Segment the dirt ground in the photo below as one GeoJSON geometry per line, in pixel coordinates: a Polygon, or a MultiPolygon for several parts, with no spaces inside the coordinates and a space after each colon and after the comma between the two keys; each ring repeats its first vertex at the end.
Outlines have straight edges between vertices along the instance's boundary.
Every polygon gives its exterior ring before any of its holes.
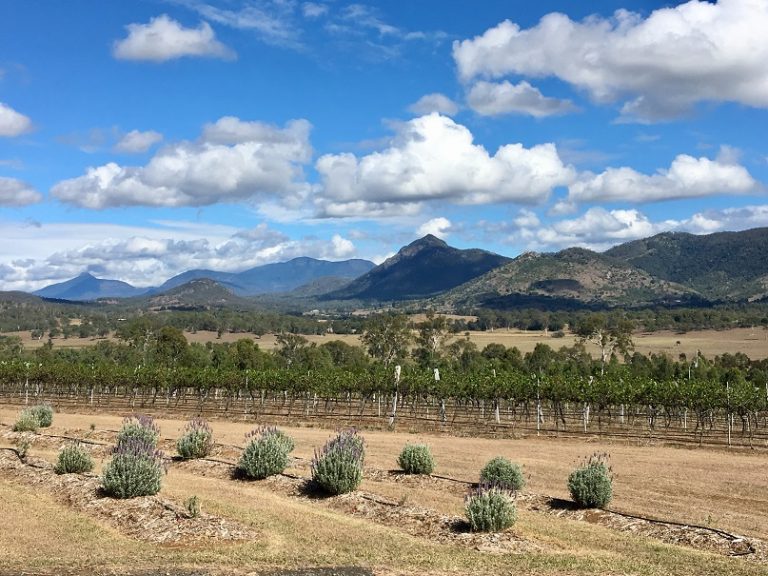
{"type": "MultiPolygon", "coordinates": [[[[168,510],[181,509],[190,495],[197,495],[210,522],[234,526],[251,537],[244,541],[145,541],[120,525],[64,498],[57,479],[48,469],[68,436],[86,440],[97,461],[96,475],[108,456],[108,447],[121,423],[121,414],[56,413],[53,426],[32,438],[29,459],[35,466],[20,464],[12,451],[19,437],[8,428],[18,416],[18,407],[0,406],[0,517],[14,530],[0,530],[0,566],[43,574],[91,574],[95,566],[106,567],[114,574],[141,574],[156,568],[235,574],[315,567],[357,567],[350,574],[478,574],[493,573],[570,574],[768,574],[768,564],[755,558],[731,558],[700,544],[671,545],[667,528],[664,536],[642,529],[642,519],[627,519],[631,516],[702,526],[701,534],[688,530],[679,541],[713,538],[711,527],[758,542],[768,540],[768,454],[765,450],[733,451],[564,438],[500,440],[389,432],[364,431],[367,448],[365,480],[355,495],[326,500],[304,490],[313,452],[333,434],[332,429],[284,427],[297,444],[286,476],[260,482],[233,481],[230,470],[253,423],[218,420],[211,422],[218,446],[211,462],[172,462],[157,501],[144,502],[142,511],[119,512],[120,503],[106,502],[96,506],[150,525],[146,515],[153,505],[165,511],[162,520],[167,526],[168,510]],[[498,536],[478,537],[454,527],[463,514],[464,495],[483,465],[495,455],[504,455],[523,466],[528,483],[518,502],[519,519],[514,528],[498,536]],[[621,514],[577,514],[552,503],[569,500],[565,479],[578,461],[596,451],[609,453],[615,477],[614,498],[608,508],[621,514]],[[431,447],[437,464],[434,477],[408,477],[397,473],[396,457],[406,442],[425,442],[431,447]]],[[[170,456],[185,421],[169,418],[158,420],[164,439],[161,448],[170,456]]],[[[85,479],[75,492],[94,495],[94,480],[85,479]]]]}
{"type": "MultiPolygon", "coordinates": [[[[723,331],[707,330],[678,333],[667,331],[651,333],[634,333],[633,338],[636,351],[646,355],[650,353],[667,353],[676,360],[682,352],[691,358],[699,351],[708,358],[720,354],[741,352],[756,360],[768,357],[768,331],[757,328],[737,328],[723,331]]],[[[565,346],[572,346],[576,341],[575,336],[569,335],[559,338],[548,332],[499,329],[485,332],[469,332],[469,338],[481,349],[491,343],[501,343],[508,347],[515,346],[524,353],[532,351],[537,343],[542,342],[556,349],[565,346]]],[[[195,333],[185,333],[188,342],[234,342],[242,338],[253,339],[264,350],[272,350],[277,344],[273,333],[257,337],[251,334],[239,334],[225,333],[219,339],[216,332],[199,331],[195,333]]],[[[311,342],[322,343],[337,339],[353,345],[361,345],[357,335],[327,335],[305,336],[311,342]]],[[[95,344],[98,340],[94,338],[54,338],[53,345],[59,347],[81,347],[95,344]]],[[[47,340],[31,340],[29,332],[8,333],[22,337],[25,346],[33,349],[43,345],[47,340]]],[[[588,343],[586,348],[596,355],[599,349],[588,343]]]]}

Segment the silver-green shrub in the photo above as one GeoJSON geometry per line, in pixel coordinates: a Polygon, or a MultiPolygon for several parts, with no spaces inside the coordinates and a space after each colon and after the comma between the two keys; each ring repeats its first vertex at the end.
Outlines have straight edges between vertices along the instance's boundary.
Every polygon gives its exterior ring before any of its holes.
{"type": "Polygon", "coordinates": [[[114,448],[112,459],[105,465],[102,478],[102,487],[107,494],[122,499],[156,494],[160,490],[162,477],[164,470],[162,453],[156,450],[155,445],[146,439],[127,437],[114,448]]]}
{"type": "Polygon", "coordinates": [[[501,488],[494,486],[482,486],[468,495],[465,502],[465,513],[472,531],[479,532],[495,532],[503,530],[513,525],[517,519],[517,511],[511,493],[501,488]]]}
{"type": "Polygon", "coordinates": [[[130,439],[136,439],[150,444],[154,447],[156,447],[160,437],[160,429],[151,416],[141,415],[129,417],[124,419],[122,427],[118,432],[116,442],[117,446],[130,439]]]}
{"type": "Polygon", "coordinates": [[[362,482],[365,453],[364,442],[355,429],[350,429],[342,432],[328,442],[319,453],[316,449],[311,467],[313,480],[323,489],[333,495],[348,493],[356,489],[362,482]]]}
{"type": "Polygon", "coordinates": [[[183,435],[178,439],[176,444],[178,455],[185,459],[203,458],[209,455],[213,448],[213,433],[211,428],[205,420],[200,418],[194,418],[188,422],[185,427],[183,435]]]}
{"type": "Polygon", "coordinates": [[[398,464],[403,471],[408,474],[431,474],[435,466],[434,458],[428,445],[422,444],[406,444],[402,450],[398,458],[398,464]]]}
{"type": "Polygon", "coordinates": [[[23,409],[13,427],[13,431],[18,432],[36,432],[40,424],[38,419],[30,409],[23,409]]]}
{"type": "Polygon", "coordinates": [[[609,465],[607,454],[593,454],[579,467],[574,470],[568,477],[568,488],[575,503],[582,508],[604,508],[612,498],[612,484],[613,478],[612,471],[609,465]]]}
{"type": "Polygon", "coordinates": [[[44,428],[52,425],[54,411],[51,405],[46,403],[42,403],[29,409],[29,410],[39,422],[39,426],[44,428]]]}
{"type": "Polygon", "coordinates": [[[293,440],[283,432],[273,427],[267,427],[254,430],[246,436],[247,442],[237,466],[238,471],[246,477],[254,479],[263,479],[273,475],[282,473],[288,464],[288,456],[294,445],[293,440]]]}
{"type": "Polygon", "coordinates": [[[54,470],[57,474],[78,473],[89,472],[93,469],[94,463],[90,453],[78,442],[66,445],[59,453],[58,458],[54,470]]]}
{"type": "Polygon", "coordinates": [[[480,483],[485,484],[492,485],[505,490],[512,491],[520,491],[525,485],[525,479],[521,467],[504,457],[498,456],[490,460],[483,468],[480,473],[480,483]]]}

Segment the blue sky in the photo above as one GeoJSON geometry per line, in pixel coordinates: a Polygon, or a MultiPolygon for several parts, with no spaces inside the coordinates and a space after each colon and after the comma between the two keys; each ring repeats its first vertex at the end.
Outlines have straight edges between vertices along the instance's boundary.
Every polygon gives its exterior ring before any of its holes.
{"type": "Polygon", "coordinates": [[[551,251],[575,245],[598,249],[667,230],[703,233],[768,226],[768,145],[768,0],[722,0],[716,3],[431,1],[350,3],[342,0],[145,0],[137,2],[5,0],[0,7],[0,290],[32,290],[86,272],[147,287],[192,267],[234,271],[304,255],[334,260],[359,257],[379,262],[410,241],[430,232],[458,247],[480,247],[513,257],[526,250],[551,251]]]}

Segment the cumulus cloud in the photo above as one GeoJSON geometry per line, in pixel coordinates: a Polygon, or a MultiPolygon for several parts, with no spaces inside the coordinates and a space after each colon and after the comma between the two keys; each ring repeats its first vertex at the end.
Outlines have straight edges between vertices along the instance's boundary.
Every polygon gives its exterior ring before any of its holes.
{"type": "Polygon", "coordinates": [[[368,205],[413,204],[427,201],[440,200],[461,204],[480,204],[500,202],[536,203],[546,200],[553,188],[571,183],[576,175],[574,169],[563,164],[553,143],[526,148],[521,144],[502,145],[492,156],[483,146],[473,143],[473,136],[467,128],[442,115],[434,113],[402,124],[386,149],[360,157],[350,153],[324,155],[317,160],[316,169],[321,176],[323,197],[320,208],[325,215],[342,215],[341,207],[347,205],[347,215],[366,215],[355,208],[367,209],[368,205]]]}
{"type": "Polygon", "coordinates": [[[624,119],[650,121],[673,118],[685,112],[700,101],[735,102],[759,108],[768,107],[768,5],[764,0],[721,0],[715,3],[693,0],[675,7],[657,9],[645,18],[636,13],[618,9],[610,19],[594,16],[577,23],[562,13],[549,13],[536,25],[525,30],[508,19],[475,38],[453,43],[453,54],[461,79],[467,82],[477,77],[498,78],[512,74],[536,78],[555,77],[587,93],[598,103],[621,102],[624,119]]]}
{"type": "Polygon", "coordinates": [[[186,28],[165,14],[152,19],[146,24],[130,24],[126,26],[129,35],[113,44],[113,54],[115,58],[126,60],[145,60],[159,62],[185,57],[207,57],[231,59],[236,56],[234,52],[216,39],[214,31],[207,22],[203,22],[196,28],[186,28]]]}
{"type": "Polygon", "coordinates": [[[760,186],[743,166],[733,163],[733,156],[721,155],[716,161],[703,157],[697,158],[682,154],[675,158],[668,169],[659,171],[652,175],[642,174],[629,167],[610,168],[599,174],[585,173],[569,187],[569,202],[609,201],[651,202],[675,199],[701,197],[722,194],[745,194],[757,191],[760,186]]]}
{"type": "Polygon", "coordinates": [[[163,139],[163,135],[155,131],[144,131],[132,130],[121,137],[114,147],[115,152],[131,154],[141,153],[145,152],[155,144],[160,143],[163,139]]]}
{"type": "Polygon", "coordinates": [[[593,207],[578,216],[542,224],[535,215],[529,219],[523,211],[513,222],[482,222],[481,226],[489,236],[493,235],[496,240],[501,235],[504,243],[518,245],[530,250],[552,251],[574,246],[578,246],[601,251],[621,243],[652,236],[663,232],[672,231],[706,234],[728,230],[742,230],[758,227],[768,226],[768,205],[753,205],[741,207],[708,210],[697,212],[686,218],[653,220],[637,209],[622,209],[610,210],[600,207],[593,207]]]}
{"type": "Polygon", "coordinates": [[[496,116],[508,114],[523,114],[539,118],[570,113],[576,111],[577,107],[569,100],[563,100],[544,96],[539,90],[525,81],[515,84],[505,81],[498,83],[479,81],[473,85],[467,97],[468,104],[475,111],[484,116],[496,116]]]}
{"type": "Polygon", "coordinates": [[[444,239],[449,235],[452,225],[451,221],[443,217],[438,217],[430,220],[421,225],[417,230],[417,236],[422,237],[428,234],[444,239]]]}
{"type": "Polygon", "coordinates": [[[42,201],[42,195],[31,186],[23,181],[14,178],[0,177],[0,206],[18,207],[36,203],[42,201]]]}
{"type": "Polygon", "coordinates": [[[419,100],[408,107],[409,111],[415,114],[424,115],[436,112],[449,116],[454,116],[458,112],[459,108],[455,102],[443,94],[439,93],[433,93],[422,96],[419,100]]]}
{"type": "Polygon", "coordinates": [[[265,264],[306,256],[329,259],[345,259],[357,253],[355,245],[341,234],[334,234],[330,239],[316,238],[292,239],[264,224],[244,230],[223,226],[167,221],[154,228],[78,223],[45,224],[36,228],[20,223],[4,223],[3,229],[8,238],[19,242],[23,240],[29,251],[22,260],[11,250],[0,249],[0,290],[18,289],[33,290],[54,282],[66,280],[86,271],[101,277],[119,279],[137,286],[158,285],[180,272],[200,268],[234,272],[265,264]],[[56,252],[51,251],[51,245],[56,245],[56,252]]]}
{"type": "Polygon", "coordinates": [[[235,118],[223,118],[219,122],[205,127],[202,138],[195,142],[183,141],[166,146],[158,151],[145,166],[122,166],[113,162],[88,169],[84,175],[57,183],[51,190],[52,195],[63,202],[86,208],[97,209],[120,206],[198,206],[276,196],[284,202],[298,201],[306,191],[302,166],[311,160],[312,150],[309,141],[310,124],[304,120],[289,121],[284,128],[268,125],[241,121],[235,118]]]}
{"type": "Polygon", "coordinates": [[[29,132],[32,128],[32,123],[30,118],[18,112],[4,103],[0,102],[0,137],[14,137],[29,132]]]}

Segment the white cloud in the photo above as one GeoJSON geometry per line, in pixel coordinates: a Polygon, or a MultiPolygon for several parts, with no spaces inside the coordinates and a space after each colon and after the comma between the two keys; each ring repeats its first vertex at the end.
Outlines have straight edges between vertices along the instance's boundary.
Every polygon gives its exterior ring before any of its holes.
{"type": "Polygon", "coordinates": [[[137,286],[159,285],[170,277],[187,270],[200,268],[234,272],[265,264],[306,256],[329,259],[345,259],[357,252],[354,243],[338,234],[326,239],[313,237],[295,240],[263,224],[243,230],[232,227],[194,222],[163,221],[155,227],[144,227],[83,223],[47,223],[36,226],[18,222],[2,222],[2,228],[8,243],[0,244],[0,290],[35,290],[52,283],[67,280],[87,270],[100,277],[123,280],[137,286]],[[24,258],[19,258],[19,248],[25,246],[24,258]]]}
{"type": "Polygon", "coordinates": [[[637,209],[623,210],[607,210],[601,207],[593,207],[577,217],[542,224],[534,221],[526,222],[522,219],[514,220],[519,228],[513,228],[506,223],[482,222],[485,233],[506,234],[504,242],[524,246],[527,250],[550,251],[576,246],[602,251],[621,243],[652,236],[666,231],[680,231],[698,234],[706,234],[727,230],[741,230],[768,226],[768,204],[748,206],[698,212],[687,218],[654,221],[637,209]]]}
{"type": "Polygon", "coordinates": [[[116,152],[132,154],[141,153],[145,152],[155,144],[163,141],[163,135],[155,131],[144,131],[132,130],[121,137],[119,141],[115,144],[114,149],[116,152]]]}
{"type": "Polygon", "coordinates": [[[525,209],[521,209],[518,214],[518,215],[513,221],[515,225],[521,228],[536,228],[540,226],[541,222],[539,218],[536,213],[530,210],[525,209]]]}
{"type": "Polygon", "coordinates": [[[310,19],[317,18],[324,15],[328,13],[328,6],[324,4],[313,2],[304,2],[302,5],[302,12],[305,17],[310,19]]]}
{"type": "Polygon", "coordinates": [[[443,94],[439,93],[433,93],[422,96],[419,100],[408,107],[409,112],[419,115],[424,115],[436,112],[449,116],[455,116],[459,109],[458,105],[452,100],[443,94]]]}
{"type": "Polygon", "coordinates": [[[196,28],[185,28],[178,22],[165,15],[161,15],[150,20],[148,24],[130,24],[126,26],[128,37],[114,42],[113,54],[116,58],[126,60],[146,60],[160,62],[188,56],[197,57],[209,57],[231,59],[235,57],[235,53],[223,44],[216,40],[214,31],[207,22],[203,22],[196,28]]]}
{"type": "Polygon", "coordinates": [[[473,85],[467,97],[468,104],[476,112],[485,116],[495,116],[507,114],[524,114],[539,118],[570,113],[578,110],[570,100],[563,100],[544,96],[539,90],[525,81],[515,84],[505,81],[498,83],[479,81],[473,85]]]}
{"type": "Polygon", "coordinates": [[[0,206],[9,206],[18,207],[36,203],[42,201],[42,195],[28,184],[18,179],[4,177],[0,177],[0,206]]]}
{"type": "Polygon", "coordinates": [[[0,102],[0,137],[14,137],[29,132],[32,128],[32,123],[30,118],[18,112],[4,103],[0,102]]]}
{"type": "Polygon", "coordinates": [[[465,82],[477,77],[498,78],[512,74],[530,77],[556,77],[588,93],[597,103],[623,101],[622,113],[626,119],[649,121],[672,118],[685,112],[699,101],[734,102],[761,108],[768,107],[768,5],[765,0],[721,0],[715,3],[693,0],[672,8],[656,9],[647,18],[625,10],[618,10],[609,20],[595,15],[577,23],[561,13],[546,14],[536,26],[526,29],[508,20],[471,39],[453,43],[453,54],[461,77],[465,82]]]}
{"type": "Polygon", "coordinates": [[[158,151],[144,167],[125,167],[112,162],[102,166],[89,168],[83,176],[59,182],[51,190],[53,196],[64,202],[87,208],[96,209],[119,206],[199,206],[261,198],[279,197],[285,203],[298,202],[307,191],[301,166],[311,160],[312,150],[309,141],[310,124],[303,120],[290,121],[284,128],[259,124],[258,131],[253,128],[254,123],[242,122],[234,118],[225,118],[215,124],[207,126],[199,142],[183,141],[166,146],[158,151]],[[211,127],[228,127],[217,131],[211,127]]]}
{"type": "Polygon", "coordinates": [[[440,200],[463,204],[481,204],[501,202],[537,203],[546,200],[553,188],[569,184],[576,177],[573,168],[563,164],[553,143],[526,148],[521,144],[502,145],[492,157],[485,148],[473,142],[473,136],[467,128],[444,116],[434,113],[402,124],[387,149],[358,158],[350,153],[324,155],[315,163],[323,184],[319,210],[329,216],[328,206],[334,206],[335,215],[340,215],[342,204],[349,206],[348,215],[356,212],[355,207],[366,209],[369,203],[382,204],[416,203],[433,200],[440,200]]]}
{"type": "Polygon", "coordinates": [[[451,221],[443,217],[438,217],[430,220],[421,225],[417,230],[417,235],[420,237],[430,234],[437,237],[445,239],[449,234],[452,227],[451,221]]]}
{"type": "Polygon", "coordinates": [[[646,175],[627,167],[610,168],[599,174],[583,173],[579,180],[570,185],[568,200],[572,202],[607,201],[651,202],[675,199],[701,197],[722,194],[745,194],[759,190],[759,185],[743,166],[729,162],[726,155],[715,161],[704,157],[697,158],[682,154],[675,157],[668,170],[659,170],[656,174],[646,175]]]}

